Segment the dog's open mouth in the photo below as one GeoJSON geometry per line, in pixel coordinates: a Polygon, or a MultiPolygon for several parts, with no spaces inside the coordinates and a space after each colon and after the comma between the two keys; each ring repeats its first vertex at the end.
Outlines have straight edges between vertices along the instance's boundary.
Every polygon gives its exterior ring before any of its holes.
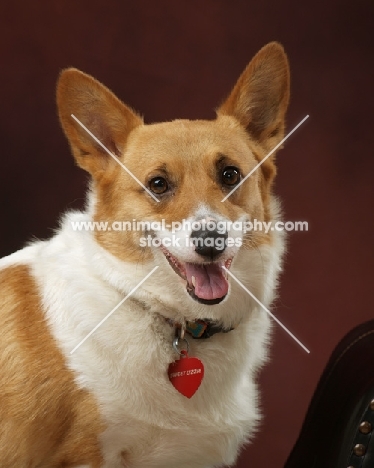
{"type": "Polygon", "coordinates": [[[191,297],[197,301],[204,304],[211,305],[218,304],[226,297],[229,288],[228,277],[227,273],[223,270],[222,265],[229,269],[232,262],[232,258],[222,262],[216,262],[201,264],[182,262],[175,257],[165,248],[161,246],[161,249],[172,268],[182,279],[186,280],[186,288],[191,297]]]}

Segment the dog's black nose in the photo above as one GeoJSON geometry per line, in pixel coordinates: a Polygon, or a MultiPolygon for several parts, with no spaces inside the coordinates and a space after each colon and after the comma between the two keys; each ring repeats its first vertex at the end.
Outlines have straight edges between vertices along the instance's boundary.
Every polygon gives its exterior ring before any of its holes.
{"type": "Polygon", "coordinates": [[[216,230],[211,231],[206,229],[201,229],[193,231],[190,237],[193,244],[195,248],[196,253],[204,257],[208,258],[213,259],[223,252],[226,248],[227,232],[220,233],[216,230]]]}

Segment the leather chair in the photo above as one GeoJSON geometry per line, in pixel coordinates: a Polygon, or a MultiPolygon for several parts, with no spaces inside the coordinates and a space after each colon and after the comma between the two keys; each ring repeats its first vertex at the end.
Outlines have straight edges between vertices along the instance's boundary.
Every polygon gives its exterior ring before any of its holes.
{"type": "Polygon", "coordinates": [[[350,332],[342,339],[333,352],[319,382],[309,408],[298,439],[284,467],[285,468],[374,468],[374,319],[357,327],[350,332]]]}

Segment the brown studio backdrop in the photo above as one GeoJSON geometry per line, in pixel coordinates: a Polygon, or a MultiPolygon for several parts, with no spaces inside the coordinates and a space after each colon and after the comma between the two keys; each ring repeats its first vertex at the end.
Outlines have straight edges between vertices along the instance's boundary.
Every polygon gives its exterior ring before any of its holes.
{"type": "Polygon", "coordinates": [[[60,213],[66,208],[82,207],[86,175],[75,167],[56,117],[54,90],[59,71],[66,66],[75,66],[97,77],[125,101],[144,115],[147,122],[184,118],[212,118],[213,110],[225,96],[252,55],[268,41],[277,40],[283,43],[290,58],[292,77],[292,98],[288,118],[289,130],[308,113],[311,117],[290,139],[278,156],[277,193],[282,197],[286,219],[309,221],[309,233],[291,233],[279,297],[272,311],[312,350],[309,356],[275,325],[271,362],[261,374],[263,423],[254,443],[243,452],[238,463],[239,468],[258,467],[281,468],[296,438],[316,382],[331,351],[341,336],[355,325],[372,317],[373,247],[373,121],[374,43],[373,37],[374,3],[369,0],[353,2],[345,0],[303,4],[295,0],[254,2],[246,0],[229,0],[129,1],[111,0],[28,2],[16,1],[0,3],[0,100],[1,165],[0,170],[0,254],[5,255],[19,248],[32,237],[45,238],[51,235],[60,213]]]}

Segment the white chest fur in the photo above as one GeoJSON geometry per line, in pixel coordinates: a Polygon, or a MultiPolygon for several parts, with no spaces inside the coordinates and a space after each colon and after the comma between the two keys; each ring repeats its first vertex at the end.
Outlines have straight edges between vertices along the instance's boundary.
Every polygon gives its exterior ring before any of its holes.
{"type": "MultiPolygon", "coordinates": [[[[154,266],[148,265],[128,268],[121,262],[123,271],[119,274],[117,261],[109,256],[84,232],[80,238],[75,235],[74,242],[68,238],[71,234],[62,232],[48,243],[38,243],[28,250],[26,261],[31,267],[41,289],[48,323],[69,367],[75,372],[77,385],[89,390],[95,397],[107,429],[100,437],[107,468],[127,467],[132,468],[204,468],[232,463],[235,459],[238,449],[254,431],[258,418],[256,386],[253,379],[255,372],[265,359],[269,320],[265,313],[254,306],[253,302],[240,288],[233,285],[230,297],[216,308],[218,314],[236,319],[241,312],[241,322],[236,329],[226,334],[221,333],[207,340],[190,340],[190,355],[201,359],[205,367],[205,376],[201,387],[191,399],[187,399],[176,391],[169,381],[167,371],[169,364],[178,357],[172,349],[173,330],[160,316],[163,312],[163,303],[170,316],[174,302],[178,316],[181,306],[180,291],[171,286],[168,277],[163,284],[162,275],[155,280],[150,279],[145,288],[136,292],[71,355],[74,348],[123,298],[154,266]]],[[[251,285],[266,303],[271,302],[272,279],[269,275],[268,282],[255,280],[251,285]],[[259,283],[270,285],[268,291],[260,288],[259,283]]],[[[186,295],[185,313],[201,312],[200,308],[186,295]]],[[[261,270],[267,258],[264,251],[261,260],[261,270]]],[[[270,254],[268,260],[271,265],[273,259],[270,254]]],[[[251,270],[255,271],[253,258],[251,270]]]]}

